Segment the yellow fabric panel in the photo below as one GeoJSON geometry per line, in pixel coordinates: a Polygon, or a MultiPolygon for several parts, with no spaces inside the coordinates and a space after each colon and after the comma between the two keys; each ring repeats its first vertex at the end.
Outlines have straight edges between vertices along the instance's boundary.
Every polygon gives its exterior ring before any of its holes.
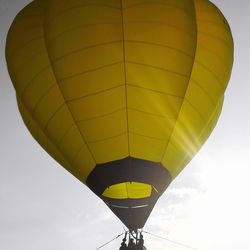
{"type": "MultiPolygon", "coordinates": [[[[201,46],[207,53],[209,52],[213,54],[216,58],[215,60],[217,61],[218,60],[221,64],[225,64],[223,66],[230,69],[230,65],[227,63],[230,62],[232,63],[232,58],[230,55],[230,53],[232,49],[232,42],[224,40],[221,38],[215,36],[216,32],[211,34],[202,32],[202,28],[200,28],[199,39],[200,48],[201,46]],[[218,42],[221,45],[219,46],[218,47],[218,42]]],[[[222,28],[220,29],[221,33],[223,31],[222,28]]]]}
{"type": "Polygon", "coordinates": [[[53,38],[48,38],[47,41],[51,45],[50,49],[54,52],[52,54],[53,56],[53,61],[60,57],[74,52],[74,51],[78,51],[101,45],[102,44],[106,44],[118,42],[122,42],[122,31],[120,28],[121,24],[117,23],[113,24],[102,24],[94,25],[94,30],[92,25],[80,26],[78,25],[74,28],[67,30],[53,38]],[[60,41],[64,41],[63,43],[60,41]]]}
{"type": "Polygon", "coordinates": [[[218,42],[222,43],[226,46],[220,50],[215,46],[213,46],[213,51],[214,51],[219,54],[223,53],[225,57],[227,55],[231,62],[232,58],[231,59],[230,55],[233,49],[232,37],[231,34],[230,29],[227,23],[226,19],[223,18],[223,24],[221,23],[221,19],[219,23],[214,23],[213,21],[209,21],[199,20],[199,29],[200,41],[203,42],[204,40],[204,46],[205,46],[211,43],[205,43],[206,39],[208,39],[208,41],[214,43],[214,42],[218,42]]]}
{"type": "Polygon", "coordinates": [[[31,3],[19,14],[15,20],[14,25],[12,25],[8,34],[8,41],[6,45],[6,53],[8,61],[9,69],[13,82],[16,82],[15,87],[18,92],[22,93],[28,85],[35,81],[43,69],[49,65],[46,53],[42,53],[45,49],[42,37],[43,35],[43,30],[41,29],[42,23],[41,17],[42,13],[41,6],[38,4],[31,3]]]}
{"type": "Polygon", "coordinates": [[[162,164],[168,169],[173,177],[174,177],[185,167],[184,160],[188,158],[191,159],[191,153],[189,150],[189,154],[184,150],[181,147],[179,148],[173,144],[172,145],[172,141],[169,141],[167,145],[167,148],[165,152],[165,156],[162,160],[162,164]]]}
{"type": "Polygon", "coordinates": [[[20,97],[25,100],[25,104],[33,115],[36,111],[36,109],[43,100],[44,97],[51,91],[57,87],[56,82],[52,69],[49,67],[47,68],[41,72],[39,74],[37,77],[27,84],[25,84],[25,88],[23,89],[17,90],[18,93],[20,93],[20,97]]]}
{"type": "Polygon", "coordinates": [[[95,164],[93,164],[93,154],[90,154],[90,148],[86,146],[88,145],[86,144],[85,143],[75,155],[74,153],[74,159],[72,163],[72,167],[73,166],[81,171],[81,175],[80,175],[84,183],[85,183],[86,180],[88,176],[93,170],[95,166],[95,164]]]}
{"type": "Polygon", "coordinates": [[[76,121],[88,120],[91,119],[96,118],[100,116],[104,116],[117,111],[123,108],[125,108],[126,103],[125,96],[125,89],[124,85],[122,85],[107,91],[102,92],[95,95],[91,95],[86,97],[74,100],[73,100],[67,103],[76,121]]]}
{"type": "Polygon", "coordinates": [[[104,163],[120,159],[126,158],[128,155],[128,134],[126,133],[122,133],[121,135],[117,135],[108,139],[94,142],[89,142],[88,144],[91,151],[95,158],[96,163],[104,163]]]}
{"type": "Polygon", "coordinates": [[[126,57],[127,63],[133,63],[142,64],[158,68],[167,70],[171,72],[175,72],[177,74],[184,75],[188,77],[192,68],[193,61],[192,57],[181,52],[171,48],[143,43],[129,42],[125,42],[126,57]],[[147,53],[144,52],[147,51],[147,53]],[[165,59],[168,58],[168,60],[165,59]]]}
{"type": "Polygon", "coordinates": [[[103,192],[102,196],[115,199],[133,199],[146,198],[151,196],[152,188],[152,186],[147,184],[135,182],[128,182],[124,183],[121,183],[113,185],[109,187],[103,192]]]}
{"type": "Polygon", "coordinates": [[[188,13],[191,11],[193,11],[192,0],[170,0],[122,0],[123,6],[124,9],[142,5],[151,5],[151,6],[155,4],[161,6],[166,6],[164,5],[171,6],[172,6],[176,8],[183,9],[188,13]]]}
{"type": "Polygon", "coordinates": [[[200,64],[199,64],[195,62],[193,67],[192,76],[191,81],[192,79],[193,84],[199,85],[204,91],[205,92],[207,92],[215,104],[219,98],[220,100],[221,95],[224,91],[224,89],[222,85],[218,83],[218,82],[217,78],[213,74],[200,64]]]}
{"type": "Polygon", "coordinates": [[[199,52],[200,54],[196,61],[199,62],[212,72],[217,79],[224,88],[227,86],[230,75],[232,65],[233,61],[233,41],[230,28],[225,18],[219,10],[213,4],[208,1],[196,0],[197,21],[198,31],[199,37],[198,35],[199,52]],[[213,63],[208,63],[213,61],[213,63]]]}
{"type": "Polygon", "coordinates": [[[127,90],[128,108],[135,109],[143,112],[150,113],[155,115],[162,116],[169,118],[176,118],[177,116],[183,100],[182,98],[173,96],[158,92],[145,89],[130,85],[128,85],[127,90]]]}
{"type": "MultiPolygon", "coordinates": [[[[26,48],[26,46],[32,46],[32,43],[38,39],[42,39],[43,31],[39,27],[42,21],[41,16],[43,11],[42,4],[37,2],[35,3],[32,2],[24,8],[15,18],[15,24],[10,27],[8,35],[8,42],[6,45],[6,52],[9,58],[13,59],[13,57],[18,60],[16,57],[16,53],[22,53],[23,58],[30,55],[30,53],[27,54],[26,51],[22,52],[23,48],[26,48]],[[26,30],[25,36],[20,34],[26,30]],[[18,39],[18,43],[16,35],[17,33],[19,34],[18,39]],[[8,49],[11,48],[11,51],[8,49]]],[[[11,61],[7,63],[11,65],[10,70],[16,64],[16,60],[11,61]]]]}
{"type": "Polygon", "coordinates": [[[33,115],[39,124],[42,129],[46,130],[51,120],[63,106],[64,104],[64,100],[59,90],[57,84],[55,87],[51,89],[47,95],[40,101],[39,105],[36,109],[34,114],[33,115]]]}
{"type": "Polygon", "coordinates": [[[196,63],[201,64],[201,66],[205,68],[208,71],[213,74],[216,79],[216,82],[221,85],[224,86],[225,82],[227,82],[228,78],[228,72],[232,70],[228,67],[226,60],[224,63],[216,54],[212,53],[206,49],[203,49],[203,47],[200,47],[199,50],[196,55],[196,63]],[[208,62],[214,62],[209,64],[208,62]]]}
{"type": "Polygon", "coordinates": [[[79,122],[79,127],[84,134],[87,142],[93,142],[107,139],[127,132],[127,116],[126,111],[127,110],[123,109],[108,115],[99,117],[95,119],[88,120],[79,122]]]}
{"type": "Polygon", "coordinates": [[[141,112],[137,110],[131,109],[128,110],[129,127],[129,131],[136,134],[144,135],[152,137],[157,139],[166,140],[170,135],[175,124],[175,119],[173,118],[169,118],[165,117],[157,116],[153,114],[141,112]]]}
{"type": "Polygon", "coordinates": [[[144,88],[168,94],[170,95],[182,97],[186,91],[187,83],[187,78],[188,77],[164,70],[137,64],[127,63],[126,66],[126,77],[127,83],[133,85],[144,88]]]}
{"type": "Polygon", "coordinates": [[[121,17],[120,10],[112,7],[112,3],[108,4],[103,4],[103,1],[90,4],[84,1],[75,1],[65,2],[61,4],[54,0],[50,2],[48,10],[45,16],[45,37],[49,55],[53,63],[53,68],[56,74],[58,81],[90,70],[94,70],[107,65],[123,61],[123,55],[122,32],[118,25],[121,23],[121,17]],[[91,58],[91,60],[86,60],[86,58],[91,58]],[[111,4],[111,8],[107,6],[111,4]],[[56,8],[56,12],[52,10],[56,8]]]}
{"type": "Polygon", "coordinates": [[[82,146],[81,134],[80,134],[78,129],[75,125],[69,128],[69,129],[61,139],[60,143],[60,147],[63,152],[72,160],[74,160],[77,153],[81,150],[82,146]]]}
{"type": "MultiPolygon", "coordinates": [[[[120,62],[123,60],[123,56],[122,52],[123,50],[123,46],[122,42],[114,42],[116,43],[104,44],[99,46],[93,47],[76,52],[66,55],[55,61],[54,61],[52,66],[58,80],[59,81],[63,80],[66,78],[74,76],[78,74],[81,74],[88,71],[93,71],[101,67],[104,67],[108,65],[120,62]],[[86,60],[86,58],[91,58],[91,60],[86,60]]],[[[52,54],[50,51],[50,55],[52,54]]]]}
{"type": "Polygon", "coordinates": [[[32,64],[30,60],[26,65],[22,65],[22,69],[15,73],[16,77],[17,77],[17,81],[24,82],[27,84],[29,84],[36,79],[39,74],[45,69],[49,67],[47,54],[42,53],[40,53],[35,56],[37,57],[32,58],[32,64]]]}
{"type": "Polygon", "coordinates": [[[197,152],[208,137],[216,123],[221,110],[224,91],[230,76],[233,58],[232,49],[233,45],[229,27],[220,11],[212,4],[207,1],[195,0],[198,32],[196,55],[190,80],[185,96],[185,100],[179,113],[178,118],[170,139],[167,145],[165,154],[162,160],[162,162],[168,169],[174,177],[181,171],[197,152]],[[211,34],[210,26],[216,32],[211,34]],[[209,40],[204,39],[209,36],[209,40]],[[219,29],[214,28],[217,25],[219,29]],[[220,34],[218,35],[218,29],[220,34]],[[222,39],[222,34],[224,34],[222,39]]]}
{"type": "Polygon", "coordinates": [[[193,156],[197,150],[201,146],[197,135],[199,135],[204,127],[204,122],[202,118],[198,112],[191,106],[189,102],[185,100],[182,107],[180,114],[173,131],[169,141],[168,142],[166,151],[163,160],[163,164],[169,169],[170,173],[174,173],[178,169],[181,162],[187,155],[193,156]]]}
{"type": "MultiPolygon", "coordinates": [[[[12,47],[10,56],[9,56],[11,64],[11,72],[15,78],[13,79],[18,79],[18,78],[21,73],[22,76],[22,72],[26,65],[29,66],[30,63],[34,58],[37,62],[37,55],[39,54],[40,57],[45,56],[41,54],[44,50],[43,38],[40,34],[39,37],[34,39],[32,37],[34,36],[28,36],[29,38],[28,42],[25,41],[25,45],[21,43],[19,47],[16,49],[12,46],[11,42],[7,47],[7,48],[11,46],[12,47]]],[[[39,30],[40,32],[40,29],[36,29],[39,30]]]]}
{"type": "Polygon", "coordinates": [[[209,118],[213,112],[216,105],[216,102],[210,97],[210,93],[205,91],[204,90],[199,84],[191,79],[190,80],[189,87],[185,97],[188,102],[193,106],[196,111],[204,121],[206,124],[206,120],[209,119],[209,118]],[[202,102],[202,106],[201,104],[202,102]]]}
{"type": "Polygon", "coordinates": [[[60,81],[60,87],[65,96],[66,100],[71,100],[77,98],[88,96],[96,93],[103,92],[109,89],[120,86],[124,81],[124,66],[122,62],[114,64],[108,66],[99,68],[99,69],[74,76],[60,81]],[[116,74],[113,73],[116,72],[116,74]]]}
{"type": "MultiPolygon", "coordinates": [[[[52,119],[48,122],[46,126],[46,130],[45,130],[49,137],[59,145],[64,138],[65,135],[67,134],[74,124],[74,122],[70,114],[66,105],[63,105],[59,107],[59,108],[54,114],[52,119]]],[[[44,107],[47,105],[40,104],[44,107]]]]}
{"type": "Polygon", "coordinates": [[[112,1],[102,1],[104,0],[96,1],[70,1],[50,0],[45,15],[46,33],[48,39],[55,37],[58,35],[63,33],[68,30],[76,28],[78,26],[83,26],[96,24],[111,23],[121,22],[120,4],[120,0],[112,1]]]}
{"type": "Polygon", "coordinates": [[[206,126],[206,130],[203,130],[203,131],[200,136],[199,139],[202,145],[205,142],[214,128],[214,127],[216,124],[221,113],[224,99],[224,96],[222,96],[218,102],[217,106],[210,118],[206,126]]]}
{"type": "Polygon", "coordinates": [[[73,2],[65,3],[65,6],[58,7],[58,1],[51,1],[49,7],[53,9],[53,6],[56,6],[58,14],[49,10],[46,14],[45,18],[45,22],[49,21],[49,25],[45,25],[45,37],[48,48],[49,55],[53,63],[53,67],[58,80],[61,80],[67,77],[82,73],[82,72],[95,69],[103,66],[122,61],[123,57],[122,51],[123,47],[122,40],[122,34],[121,29],[117,29],[118,25],[113,23],[121,22],[120,9],[109,7],[102,2],[98,4],[89,4],[85,2],[73,2]],[[60,35],[60,39],[54,40],[58,35],[60,35]],[[80,26],[81,28],[79,32],[76,31],[80,26]],[[73,37],[71,32],[75,32],[73,37]],[[86,58],[91,58],[91,60],[86,60],[86,58]],[[105,25],[102,23],[108,23],[105,25]]]}
{"type": "Polygon", "coordinates": [[[123,0],[124,20],[130,22],[137,22],[147,23],[157,22],[161,24],[165,24],[184,30],[184,32],[190,32],[191,36],[195,35],[196,31],[195,28],[194,9],[193,0],[177,1],[170,0],[160,1],[145,1],[123,0]]]}
{"type": "MultiPolygon", "coordinates": [[[[210,134],[214,128],[220,115],[223,103],[223,96],[219,101],[217,106],[210,118],[206,126],[203,130],[198,137],[192,140],[192,147],[187,151],[185,146],[181,147],[181,145],[173,145],[174,142],[169,143],[168,148],[167,147],[168,152],[167,153],[168,157],[164,159],[164,163],[169,165],[167,166],[174,166],[173,169],[169,168],[170,171],[175,173],[175,176],[179,174],[183,169],[190,161],[194,156],[197,152],[197,148],[199,149],[207,139],[210,134]]],[[[191,139],[186,138],[186,143],[190,143],[191,139]]],[[[181,131],[180,128],[179,131],[181,131]]]]}
{"type": "Polygon", "coordinates": [[[120,7],[120,0],[110,0],[106,1],[102,0],[83,0],[85,1],[79,0],[71,0],[70,2],[67,0],[52,0],[54,1],[47,0],[49,3],[50,7],[47,11],[47,14],[50,15],[52,14],[52,20],[54,16],[58,17],[61,13],[63,13],[69,9],[79,8],[79,7],[88,5],[101,6],[99,5],[104,6],[104,5],[112,7],[120,7]]]}
{"type": "Polygon", "coordinates": [[[175,72],[188,77],[191,73],[195,48],[194,43],[196,39],[195,15],[194,11],[187,14],[187,9],[190,9],[190,5],[193,6],[191,0],[187,6],[184,1],[181,8],[177,8],[166,1],[162,4],[158,2],[149,1],[132,5],[132,7],[126,8],[126,6],[130,2],[124,1],[122,2],[125,4],[123,16],[125,45],[125,61],[138,63],[160,68],[175,72]],[[168,33],[170,29],[175,36],[168,33]],[[153,30],[149,32],[149,27],[153,30]]]}
{"type": "Polygon", "coordinates": [[[192,53],[188,53],[194,50],[194,45],[192,33],[188,33],[188,32],[181,29],[177,29],[176,27],[169,25],[165,22],[164,23],[150,22],[146,22],[143,24],[140,22],[136,22],[136,20],[132,21],[128,20],[128,21],[125,20],[124,28],[125,26],[124,34],[127,41],[140,42],[145,42],[161,46],[160,45],[177,50],[184,53],[184,54],[192,56],[192,53]],[[177,39],[177,37],[181,37],[183,39],[177,39]],[[150,31],[150,36],[149,33],[149,29],[150,31]],[[187,48],[187,50],[184,49],[187,48]]]}
{"type": "Polygon", "coordinates": [[[130,155],[133,157],[150,161],[156,162],[160,162],[162,156],[164,152],[165,148],[166,141],[164,140],[149,137],[135,134],[136,133],[130,133],[129,135],[130,151],[130,155]]]}

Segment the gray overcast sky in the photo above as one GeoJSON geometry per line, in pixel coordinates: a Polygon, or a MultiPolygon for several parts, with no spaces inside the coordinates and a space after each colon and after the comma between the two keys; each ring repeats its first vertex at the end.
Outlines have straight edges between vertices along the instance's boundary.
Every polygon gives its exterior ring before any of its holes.
{"type": "MultiPolygon", "coordinates": [[[[226,92],[223,112],[216,128],[202,149],[189,165],[178,177],[159,201],[146,225],[145,229],[153,233],[196,247],[200,250],[250,250],[249,228],[250,222],[250,110],[250,59],[250,0],[212,0],[220,8],[230,23],[235,43],[235,59],[232,77],[226,92]]],[[[119,233],[123,231],[121,223],[108,209],[104,204],[83,185],[56,163],[34,140],[25,127],[18,112],[15,97],[15,93],[7,72],[4,53],[7,30],[17,12],[27,4],[30,0],[0,0],[0,115],[1,119],[0,144],[0,250],[93,250],[119,233]]],[[[171,244],[145,235],[146,244],[150,250],[185,249],[171,244]]],[[[120,239],[103,249],[119,249],[120,239]]]]}

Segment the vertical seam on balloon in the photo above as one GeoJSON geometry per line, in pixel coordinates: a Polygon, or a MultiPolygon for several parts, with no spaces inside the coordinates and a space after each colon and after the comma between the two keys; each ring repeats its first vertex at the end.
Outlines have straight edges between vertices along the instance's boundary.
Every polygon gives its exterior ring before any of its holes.
{"type": "Polygon", "coordinates": [[[26,84],[23,88],[20,94],[20,98],[23,98],[24,95],[29,86],[34,82],[34,80],[40,76],[40,74],[44,73],[44,72],[50,68],[50,65],[47,65],[44,67],[38,72],[34,75],[32,77],[26,84]]]}
{"type": "Polygon", "coordinates": [[[195,63],[200,66],[208,72],[217,80],[218,84],[218,86],[219,84],[224,91],[225,89],[227,87],[223,85],[223,84],[215,72],[214,72],[201,62],[197,60],[196,59],[195,63]]]}
{"type": "Polygon", "coordinates": [[[125,37],[124,26],[124,22],[123,5],[123,0],[120,0],[121,6],[121,13],[122,21],[122,25],[123,47],[123,52],[124,68],[124,72],[125,88],[126,105],[126,111],[127,123],[127,127],[128,149],[128,153],[130,156],[130,145],[129,130],[128,113],[128,102],[127,87],[127,83],[126,68],[126,64],[125,47],[125,37]]]}
{"type": "Polygon", "coordinates": [[[45,124],[42,130],[44,133],[48,132],[48,128],[50,123],[58,113],[62,110],[65,105],[66,107],[66,103],[64,102],[63,102],[59,105],[58,106],[51,116],[49,118],[45,124]]]}
{"type": "Polygon", "coordinates": [[[218,110],[219,108],[219,112],[215,122],[215,123],[214,127],[218,121],[220,113],[221,113],[224,99],[224,94],[222,94],[217,103],[217,104],[214,109],[207,122],[205,127],[203,129],[199,135],[199,139],[203,134],[205,130],[206,132],[207,128],[207,127],[210,123],[210,122],[218,110]]]}
{"type": "Polygon", "coordinates": [[[197,81],[193,78],[190,78],[190,82],[191,80],[194,84],[195,85],[199,87],[203,92],[204,93],[206,94],[209,99],[211,103],[212,106],[213,104],[213,107],[216,106],[216,101],[214,100],[214,96],[211,96],[207,90],[197,81]]]}
{"type": "MultiPolygon", "coordinates": [[[[80,129],[78,124],[77,124],[72,112],[67,104],[65,97],[61,88],[60,89],[60,85],[58,84],[58,88],[64,100],[64,102],[71,116],[73,121],[76,126],[77,130],[78,128],[79,133],[81,136],[83,142],[86,146],[88,149],[88,150],[92,157],[95,164],[96,165],[97,163],[93,153],[90,148],[88,144],[87,144],[84,136],[80,129]]],[[[53,73],[57,83],[58,83],[58,81],[56,74],[54,70],[53,66],[49,53],[48,49],[46,36],[44,28],[44,24],[43,26],[44,38],[45,48],[47,51],[48,59],[50,63],[51,69],[53,73]]],[[[74,160],[73,161],[74,163],[74,160]]]]}
{"type": "MultiPolygon", "coordinates": [[[[123,50],[124,69],[124,72],[125,88],[126,106],[126,110],[127,126],[127,134],[128,152],[129,157],[130,155],[130,147],[129,130],[128,113],[128,104],[127,87],[127,83],[126,68],[126,64],[125,47],[125,40],[124,23],[123,5],[123,0],[120,0],[121,7],[120,5],[121,10],[122,26],[123,50]]],[[[128,174],[130,177],[131,167],[132,169],[131,162],[129,159],[128,174]]],[[[128,195],[128,188],[126,184],[126,191],[128,195]]]]}
{"type": "Polygon", "coordinates": [[[37,108],[38,110],[39,105],[44,99],[44,98],[48,96],[48,94],[52,91],[55,86],[56,88],[56,84],[55,82],[50,86],[49,87],[44,94],[39,97],[38,100],[33,107],[32,111],[31,109],[31,115],[33,119],[34,117],[34,116],[36,112],[37,108]]]}
{"type": "Polygon", "coordinates": [[[196,27],[196,46],[194,52],[192,68],[190,71],[188,83],[186,90],[183,96],[183,101],[180,108],[174,125],[172,130],[171,135],[170,135],[163,152],[160,162],[163,164],[162,162],[166,154],[167,149],[172,137],[176,127],[178,120],[179,117],[184,103],[185,97],[187,93],[189,88],[189,84],[192,74],[193,70],[193,66],[195,62],[197,48],[198,46],[198,32],[197,19],[195,5],[194,0],[191,2],[193,3],[194,15],[196,27]]]}
{"type": "Polygon", "coordinates": [[[187,98],[185,98],[185,100],[191,107],[202,121],[205,125],[207,121],[206,118],[204,118],[202,114],[196,106],[187,98]]]}

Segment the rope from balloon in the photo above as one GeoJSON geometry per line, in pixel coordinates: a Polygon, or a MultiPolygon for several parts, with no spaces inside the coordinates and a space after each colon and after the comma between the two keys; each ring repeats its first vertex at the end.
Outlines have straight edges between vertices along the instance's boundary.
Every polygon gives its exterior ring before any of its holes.
{"type": "Polygon", "coordinates": [[[116,237],[106,243],[101,246],[95,249],[98,250],[102,248],[107,245],[113,241],[117,239],[123,235],[125,234],[125,232],[121,234],[120,234],[116,237]]]}
{"type": "MultiPolygon", "coordinates": [[[[198,249],[182,243],[175,241],[169,239],[161,236],[156,235],[147,231],[141,230],[139,233],[145,233],[147,234],[155,237],[169,242],[173,244],[179,245],[179,246],[195,250],[199,250],[198,249]]],[[[125,234],[125,238],[128,233],[129,235],[129,236],[134,238],[137,242],[138,239],[138,231],[134,231],[126,230],[128,231],[123,230],[125,231],[121,234],[120,234],[106,243],[95,249],[98,250],[104,247],[120,237],[125,234]],[[135,233],[136,235],[136,236],[134,235],[135,233]]]]}
{"type": "MultiPolygon", "coordinates": [[[[104,247],[120,237],[125,234],[125,239],[127,236],[128,233],[130,238],[131,237],[132,237],[136,240],[136,244],[138,240],[138,231],[136,230],[137,231],[125,230],[124,228],[124,232],[121,234],[120,234],[116,237],[112,239],[104,244],[97,248],[95,249],[98,250],[104,247]],[[134,235],[135,234],[137,235],[134,235]]],[[[142,230],[139,232],[142,233],[142,230]]]]}
{"type": "Polygon", "coordinates": [[[143,232],[150,235],[160,239],[162,239],[177,245],[187,248],[195,250],[199,250],[196,248],[194,248],[185,244],[177,242],[178,241],[175,241],[165,238],[161,236],[156,235],[146,231],[142,230],[142,232],[143,232]]]}

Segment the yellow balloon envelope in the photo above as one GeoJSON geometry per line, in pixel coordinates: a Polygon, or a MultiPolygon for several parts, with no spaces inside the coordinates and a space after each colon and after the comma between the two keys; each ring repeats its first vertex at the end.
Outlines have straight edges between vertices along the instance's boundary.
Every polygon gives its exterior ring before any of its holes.
{"type": "Polygon", "coordinates": [[[98,195],[130,230],[143,227],[155,203],[170,183],[187,164],[197,152],[213,130],[221,111],[224,93],[230,76],[233,60],[233,42],[229,26],[222,14],[212,3],[206,0],[67,0],[35,0],[23,9],[16,17],[8,33],[6,52],[8,69],[16,91],[19,110],[27,127],[33,136],[46,151],[66,169],[98,195]]]}

